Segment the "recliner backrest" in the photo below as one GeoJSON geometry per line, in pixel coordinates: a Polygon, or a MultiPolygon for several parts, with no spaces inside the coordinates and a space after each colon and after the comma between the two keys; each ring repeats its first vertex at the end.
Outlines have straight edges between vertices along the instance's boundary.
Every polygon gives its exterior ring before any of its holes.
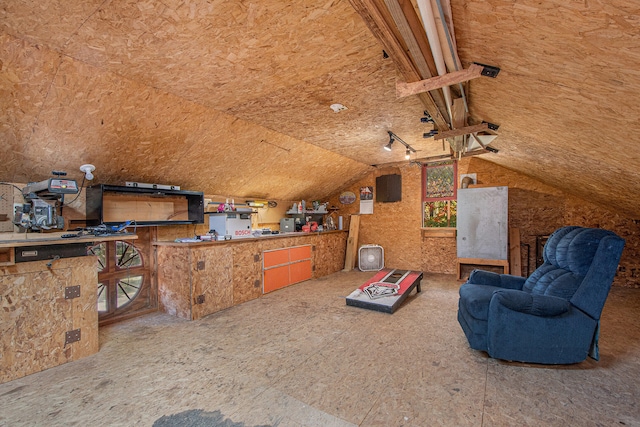
{"type": "Polygon", "coordinates": [[[600,314],[618,264],[624,241],[614,233],[607,230],[574,226],[567,226],[556,230],[549,238],[545,246],[543,256],[545,261],[525,282],[522,290],[535,294],[560,297],[569,300],[575,305],[595,318],[599,318],[600,314]],[[583,284],[587,286],[594,285],[607,288],[596,291],[582,290],[579,294],[579,298],[573,298],[583,284]],[[603,239],[608,243],[601,245],[603,239]]]}

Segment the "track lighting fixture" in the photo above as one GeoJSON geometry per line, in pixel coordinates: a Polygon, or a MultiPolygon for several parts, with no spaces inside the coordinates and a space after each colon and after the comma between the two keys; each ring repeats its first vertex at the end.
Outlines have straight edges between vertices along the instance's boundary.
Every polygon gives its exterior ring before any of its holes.
{"type": "Polygon", "coordinates": [[[388,131],[390,138],[389,142],[386,146],[382,147],[387,151],[391,151],[392,149],[392,145],[394,141],[394,138],[392,132],[388,131]]]}
{"type": "Polygon", "coordinates": [[[390,151],[392,150],[392,145],[394,141],[397,141],[404,145],[406,149],[405,155],[405,159],[409,160],[410,158],[411,152],[416,152],[416,150],[391,131],[388,131],[388,132],[390,139],[388,144],[383,147],[385,150],[390,151]]]}

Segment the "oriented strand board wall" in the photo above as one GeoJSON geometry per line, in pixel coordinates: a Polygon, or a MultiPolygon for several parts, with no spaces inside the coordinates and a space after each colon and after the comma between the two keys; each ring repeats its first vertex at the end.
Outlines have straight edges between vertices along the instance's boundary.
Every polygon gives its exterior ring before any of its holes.
{"type": "MultiPolygon", "coordinates": [[[[535,252],[536,236],[547,235],[563,225],[574,225],[606,228],[626,239],[626,243],[617,277],[613,283],[618,286],[640,287],[640,264],[637,260],[640,255],[640,229],[634,220],[614,210],[610,210],[600,205],[569,195],[526,176],[478,158],[472,158],[461,163],[459,173],[477,173],[479,185],[509,185],[509,218],[510,226],[520,228],[521,242],[530,246],[529,260],[531,273],[535,268],[535,252]]],[[[527,260],[523,259],[523,269],[526,269],[527,260]]]]}
{"type": "MultiPolygon", "coordinates": [[[[478,185],[509,187],[509,226],[519,228],[521,237],[523,274],[535,270],[535,254],[536,236],[545,235],[564,225],[576,225],[608,228],[627,240],[618,274],[614,282],[615,286],[640,287],[640,230],[636,220],[588,201],[573,197],[531,178],[476,157],[463,159],[459,164],[459,173],[477,173],[478,185]],[[530,249],[527,257],[526,246],[530,249]]],[[[455,274],[456,250],[455,237],[431,237],[420,231],[421,221],[421,169],[407,165],[399,168],[385,168],[370,174],[355,184],[344,189],[358,194],[360,186],[375,185],[376,176],[392,173],[402,173],[402,201],[395,203],[374,203],[374,215],[361,215],[359,244],[380,244],[385,249],[385,264],[390,267],[414,269],[437,273],[455,274]]],[[[341,208],[334,216],[344,216],[347,230],[349,215],[359,212],[359,199],[352,205],[341,205],[338,198],[341,191],[330,198],[330,204],[341,208]]]]}
{"type": "Polygon", "coordinates": [[[456,274],[457,249],[456,244],[456,239],[452,237],[429,237],[425,235],[422,241],[422,271],[450,274],[456,274]]]}
{"type": "Polygon", "coordinates": [[[603,208],[596,205],[586,204],[580,199],[573,197],[568,197],[565,204],[564,220],[567,225],[574,224],[592,227],[599,227],[611,230],[626,240],[625,246],[616,278],[613,284],[628,287],[640,288],[640,221],[625,216],[616,211],[603,208]]]}
{"type": "Polygon", "coordinates": [[[425,236],[421,230],[422,223],[421,180],[421,167],[406,164],[400,167],[390,167],[382,168],[370,174],[355,184],[344,189],[330,198],[330,205],[340,208],[333,217],[343,216],[344,220],[344,229],[348,231],[350,215],[359,213],[360,204],[359,191],[361,186],[373,186],[375,195],[376,177],[389,174],[402,174],[402,200],[398,202],[382,203],[374,202],[374,215],[360,215],[359,247],[366,244],[380,244],[385,252],[385,267],[454,274],[456,270],[456,251],[455,238],[441,238],[425,236]],[[356,202],[346,205],[340,203],[339,196],[343,191],[350,191],[356,194],[356,202]]]}
{"type": "Polygon", "coordinates": [[[374,195],[374,215],[361,215],[358,247],[367,244],[376,244],[382,246],[385,252],[385,267],[420,270],[422,266],[421,208],[421,171],[420,167],[406,165],[400,168],[396,167],[381,168],[345,190],[351,191],[356,194],[357,198],[353,204],[344,205],[339,202],[339,193],[330,198],[330,205],[341,208],[334,217],[343,216],[344,220],[344,229],[348,230],[350,215],[359,213],[360,204],[359,191],[362,186],[373,186],[375,195],[376,177],[389,174],[402,174],[402,200],[398,202],[382,203],[375,202],[374,195]]]}

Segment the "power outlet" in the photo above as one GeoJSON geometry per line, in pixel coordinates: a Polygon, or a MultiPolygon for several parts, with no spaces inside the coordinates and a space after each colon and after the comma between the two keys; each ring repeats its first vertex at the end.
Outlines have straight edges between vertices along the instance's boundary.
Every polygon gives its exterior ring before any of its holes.
{"type": "Polygon", "coordinates": [[[198,295],[196,298],[196,304],[203,304],[205,301],[205,296],[203,293],[202,295],[198,295]]]}

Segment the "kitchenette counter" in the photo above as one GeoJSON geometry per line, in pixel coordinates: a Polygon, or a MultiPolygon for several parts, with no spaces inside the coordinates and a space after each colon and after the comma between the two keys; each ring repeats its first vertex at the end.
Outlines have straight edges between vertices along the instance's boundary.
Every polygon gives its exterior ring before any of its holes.
{"type": "Polygon", "coordinates": [[[216,241],[212,240],[199,240],[185,239],[185,241],[159,241],[153,242],[153,245],[158,246],[182,246],[186,245],[191,246],[203,246],[236,243],[243,243],[261,241],[274,239],[306,237],[315,236],[322,236],[334,234],[346,234],[348,230],[330,230],[332,231],[310,232],[292,232],[273,234],[266,234],[255,237],[238,238],[226,240],[220,240],[216,241]]]}
{"type": "Polygon", "coordinates": [[[348,232],[342,230],[319,232],[296,232],[220,241],[183,242],[165,241],[154,242],[157,271],[159,306],[160,310],[185,319],[194,320],[218,311],[263,296],[264,290],[265,253],[304,247],[306,252],[310,278],[322,277],[343,270],[348,232]]]}

